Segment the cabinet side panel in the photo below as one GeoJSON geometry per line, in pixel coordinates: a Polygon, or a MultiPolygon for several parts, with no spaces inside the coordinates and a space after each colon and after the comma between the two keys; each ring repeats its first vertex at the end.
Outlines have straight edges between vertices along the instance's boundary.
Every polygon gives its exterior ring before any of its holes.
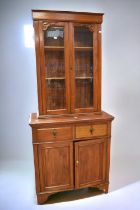
{"type": "Polygon", "coordinates": [[[38,145],[33,144],[34,158],[34,160],[35,174],[36,188],[36,192],[39,193],[40,191],[40,180],[39,167],[38,152],[38,145]]]}
{"type": "Polygon", "coordinates": [[[38,34],[40,42],[40,47],[39,45],[40,49],[40,73],[39,78],[41,82],[41,90],[40,94],[42,95],[42,100],[41,102],[42,106],[42,113],[39,112],[39,115],[44,114],[46,114],[46,92],[45,77],[45,67],[44,52],[44,36],[42,21],[39,21],[39,29],[38,34]]]}
{"type": "Polygon", "coordinates": [[[35,39],[35,43],[36,59],[36,66],[37,80],[38,96],[38,107],[40,115],[43,114],[43,107],[42,100],[43,102],[42,97],[42,91],[41,80],[40,76],[41,74],[41,70],[40,66],[41,62],[40,57],[40,46],[39,31],[39,21],[34,21],[33,25],[34,24],[35,39]]]}
{"type": "Polygon", "coordinates": [[[106,170],[105,179],[108,184],[109,182],[109,177],[110,163],[110,150],[111,140],[110,137],[107,141],[106,148],[107,159],[106,160],[106,170]]]}
{"type": "Polygon", "coordinates": [[[106,152],[107,156],[106,163],[106,171],[105,178],[107,183],[109,183],[109,178],[110,164],[110,160],[111,146],[111,126],[112,124],[110,120],[108,123],[108,134],[109,138],[107,139],[106,146],[106,152]]]}

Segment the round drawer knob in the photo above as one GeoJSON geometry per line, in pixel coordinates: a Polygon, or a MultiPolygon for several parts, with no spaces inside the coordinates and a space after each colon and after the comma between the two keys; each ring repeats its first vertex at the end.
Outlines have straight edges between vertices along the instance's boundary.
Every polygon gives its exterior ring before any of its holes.
{"type": "Polygon", "coordinates": [[[80,165],[79,164],[79,160],[76,160],[76,166],[80,165]]]}

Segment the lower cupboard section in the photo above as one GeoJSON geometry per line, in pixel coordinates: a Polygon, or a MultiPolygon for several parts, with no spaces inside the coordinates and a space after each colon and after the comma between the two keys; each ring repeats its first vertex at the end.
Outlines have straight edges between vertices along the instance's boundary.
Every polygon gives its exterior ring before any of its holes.
{"type": "Polygon", "coordinates": [[[90,140],[74,142],[64,141],[66,142],[54,142],[38,144],[34,144],[34,149],[36,180],[36,187],[37,191],[38,203],[42,203],[46,200],[48,196],[56,192],[87,187],[97,187],[107,192],[108,190],[108,185],[109,163],[110,143],[110,139],[101,138],[103,139],[90,140]]]}

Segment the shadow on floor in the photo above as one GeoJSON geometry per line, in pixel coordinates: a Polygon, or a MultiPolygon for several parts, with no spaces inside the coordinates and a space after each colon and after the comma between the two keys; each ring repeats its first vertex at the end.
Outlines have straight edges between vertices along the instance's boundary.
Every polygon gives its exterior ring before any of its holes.
{"type": "Polygon", "coordinates": [[[50,196],[49,197],[47,201],[44,203],[49,204],[58,203],[62,202],[66,202],[70,201],[77,200],[90,197],[99,195],[103,193],[104,192],[95,188],[87,188],[85,189],[74,190],[62,192],[56,193],[50,196]]]}

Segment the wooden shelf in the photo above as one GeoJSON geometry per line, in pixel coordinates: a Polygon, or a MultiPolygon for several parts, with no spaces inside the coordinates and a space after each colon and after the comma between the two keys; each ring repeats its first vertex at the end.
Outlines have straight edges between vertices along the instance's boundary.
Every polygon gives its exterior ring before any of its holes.
{"type": "Polygon", "coordinates": [[[93,77],[75,77],[75,79],[93,79],[93,77]]]}
{"type": "Polygon", "coordinates": [[[44,46],[45,51],[46,50],[53,51],[58,51],[56,50],[60,51],[58,50],[64,50],[64,46],[44,46]]]}
{"type": "MultiPolygon", "coordinates": [[[[55,51],[56,50],[64,50],[64,46],[44,46],[44,49],[47,50],[55,51]]],[[[92,51],[93,49],[93,47],[74,47],[75,50],[80,51],[92,51]]]]}
{"type": "Polygon", "coordinates": [[[92,51],[93,49],[93,47],[74,47],[75,50],[80,51],[84,51],[82,50],[87,51],[92,51]]]}
{"type": "Polygon", "coordinates": [[[66,78],[64,77],[55,77],[47,78],[47,77],[44,79],[49,80],[64,80],[66,78]]]}

